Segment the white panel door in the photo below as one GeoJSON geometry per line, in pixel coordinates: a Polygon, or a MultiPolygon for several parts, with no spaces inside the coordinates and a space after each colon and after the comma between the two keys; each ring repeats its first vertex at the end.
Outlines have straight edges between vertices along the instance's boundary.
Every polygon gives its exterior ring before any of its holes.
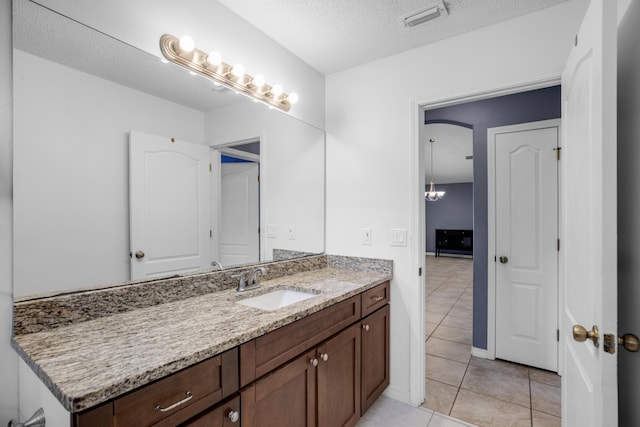
{"type": "Polygon", "coordinates": [[[561,324],[561,337],[563,374],[562,381],[562,425],[567,426],[617,426],[617,355],[604,352],[602,338],[605,333],[615,334],[617,330],[617,195],[616,168],[616,1],[592,0],[583,21],[562,76],[563,128],[563,203],[562,246],[564,291],[562,295],[561,324]],[[574,325],[581,325],[590,331],[594,325],[599,329],[599,343],[574,341],[572,329],[574,325]]]}
{"type": "Polygon", "coordinates": [[[489,129],[489,144],[494,144],[495,162],[495,224],[496,332],[495,354],[498,358],[557,372],[558,354],[557,336],[558,300],[557,276],[558,272],[558,171],[557,150],[559,139],[559,120],[546,121],[489,129]]]}
{"type": "Polygon", "coordinates": [[[130,196],[131,276],[134,280],[176,273],[184,273],[208,268],[211,261],[209,241],[210,236],[209,201],[210,192],[209,169],[209,146],[202,145],[131,131],[130,136],[130,196]]]}
{"type": "Polygon", "coordinates": [[[220,261],[224,266],[259,262],[259,182],[258,178],[259,164],[254,162],[245,162],[241,163],[221,163],[221,198],[220,261]]]}

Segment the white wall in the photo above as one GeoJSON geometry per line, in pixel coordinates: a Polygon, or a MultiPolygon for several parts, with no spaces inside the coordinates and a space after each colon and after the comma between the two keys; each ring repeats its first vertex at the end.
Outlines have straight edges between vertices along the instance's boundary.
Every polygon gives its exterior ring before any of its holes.
{"type": "Polygon", "coordinates": [[[259,137],[261,141],[261,162],[260,166],[261,188],[261,218],[262,222],[261,241],[267,259],[272,259],[273,248],[316,253],[324,251],[324,131],[258,103],[242,103],[208,112],[205,119],[205,138],[208,144],[215,146],[259,137]],[[291,224],[296,227],[296,240],[289,240],[288,228],[291,224]],[[278,237],[266,237],[268,225],[273,225],[278,237]]]}
{"type": "Polygon", "coordinates": [[[0,385],[0,425],[7,425],[10,419],[18,417],[18,392],[17,355],[9,345],[12,333],[12,269],[12,159],[12,63],[11,0],[1,0],[0,5],[0,361],[0,385]]]}
{"type": "Polygon", "coordinates": [[[128,133],[130,129],[200,143],[204,141],[204,113],[131,89],[20,51],[15,51],[14,110],[14,293],[16,297],[38,293],[125,281],[129,280],[128,133]]]}
{"type": "Polygon", "coordinates": [[[19,388],[20,400],[20,413],[18,421],[23,422],[31,416],[37,409],[42,408],[45,413],[46,425],[55,427],[59,426],[64,427],[69,425],[70,414],[47,388],[40,379],[22,359],[19,358],[18,369],[20,380],[19,388]]]}
{"type": "Polygon", "coordinates": [[[586,8],[585,1],[574,0],[555,7],[327,76],[327,237],[327,253],[390,258],[394,259],[394,276],[391,299],[391,384],[387,394],[414,404],[420,404],[421,386],[425,382],[415,367],[424,362],[424,355],[409,356],[417,347],[413,340],[424,340],[420,335],[423,305],[422,281],[417,274],[421,235],[417,232],[417,208],[423,189],[414,166],[414,152],[418,115],[416,103],[482,92],[560,76],[574,36],[586,8]],[[409,247],[390,247],[390,227],[408,228],[409,247]],[[372,227],[372,246],[362,246],[360,237],[361,227],[372,227]]]}
{"type": "Polygon", "coordinates": [[[300,96],[300,102],[292,107],[290,114],[324,129],[324,113],[325,81],[324,76],[217,2],[210,0],[185,0],[181,1],[165,0],[100,0],[88,2],[84,0],[39,0],[41,4],[143,50],[160,57],[159,40],[162,34],[168,33],[176,36],[189,35],[196,41],[196,46],[204,51],[217,50],[223,55],[223,60],[229,64],[242,63],[249,74],[263,73],[268,84],[281,83],[287,92],[297,92],[300,96]]]}

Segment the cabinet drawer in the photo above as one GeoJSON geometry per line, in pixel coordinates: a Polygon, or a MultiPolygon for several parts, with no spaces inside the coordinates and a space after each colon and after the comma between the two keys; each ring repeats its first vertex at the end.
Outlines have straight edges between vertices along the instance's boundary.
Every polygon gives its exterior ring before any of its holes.
{"type": "Polygon", "coordinates": [[[377,310],[389,302],[390,298],[390,282],[385,282],[361,294],[362,300],[362,315],[363,317],[377,310]]]}
{"type": "Polygon", "coordinates": [[[244,344],[240,348],[241,372],[241,388],[266,374],[305,351],[360,319],[361,309],[360,296],[355,296],[267,334],[263,336],[244,344]]]}
{"type": "Polygon", "coordinates": [[[240,397],[238,396],[228,401],[218,405],[208,410],[185,423],[180,425],[179,427],[225,427],[240,426],[240,397]]]}
{"type": "Polygon", "coordinates": [[[169,419],[180,422],[188,419],[202,410],[218,402],[230,394],[238,390],[238,354],[236,348],[188,368],[128,394],[113,401],[114,426],[148,426],[161,421],[169,419]]]}

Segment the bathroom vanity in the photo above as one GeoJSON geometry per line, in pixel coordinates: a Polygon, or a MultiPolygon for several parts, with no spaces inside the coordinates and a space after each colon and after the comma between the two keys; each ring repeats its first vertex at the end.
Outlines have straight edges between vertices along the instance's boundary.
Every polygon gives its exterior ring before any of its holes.
{"type": "Polygon", "coordinates": [[[389,384],[389,313],[391,261],[319,255],[302,259],[263,264],[268,272],[259,289],[238,294],[231,278],[242,268],[185,277],[16,302],[14,347],[69,413],[71,426],[227,426],[292,425],[353,426],[389,384]],[[238,301],[285,289],[314,294],[310,298],[273,310],[265,310],[244,305],[238,301]]]}

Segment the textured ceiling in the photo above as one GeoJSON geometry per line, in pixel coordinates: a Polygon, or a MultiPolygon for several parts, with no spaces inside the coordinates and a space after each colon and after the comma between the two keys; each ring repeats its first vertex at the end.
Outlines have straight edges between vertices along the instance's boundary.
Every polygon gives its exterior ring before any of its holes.
{"type": "Polygon", "coordinates": [[[405,28],[400,21],[400,17],[426,6],[437,4],[437,0],[217,0],[322,73],[328,74],[440,40],[523,15],[561,3],[568,0],[444,0],[449,15],[411,28],[405,28]]]}

